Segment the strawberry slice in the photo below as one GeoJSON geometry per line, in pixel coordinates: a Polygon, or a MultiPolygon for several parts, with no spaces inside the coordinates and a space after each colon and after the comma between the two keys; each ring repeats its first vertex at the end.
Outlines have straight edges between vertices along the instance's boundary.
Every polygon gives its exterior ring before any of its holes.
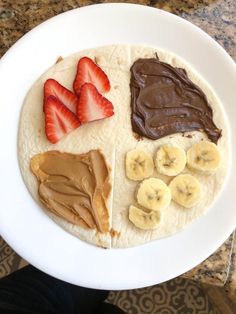
{"type": "Polygon", "coordinates": [[[85,83],[81,88],[80,92],[80,96],[77,109],[77,115],[81,123],[84,123],[92,121],[106,118],[112,116],[114,113],[113,108],[114,110],[112,103],[107,99],[101,95],[93,84],[89,83],[85,83]]]}
{"type": "Polygon", "coordinates": [[[44,87],[44,106],[46,101],[49,96],[54,96],[60,100],[66,107],[74,113],[76,113],[77,104],[78,100],[77,96],[72,92],[53,79],[49,79],[45,82],[44,87]]]}
{"type": "Polygon", "coordinates": [[[49,96],[45,102],[45,132],[48,139],[51,143],[55,143],[59,141],[64,135],[72,131],[81,125],[78,119],[75,114],[74,114],[65,106],[54,96],[49,96]]]}
{"type": "Polygon", "coordinates": [[[79,95],[80,93],[80,89],[83,85],[85,83],[92,83],[97,88],[100,93],[107,92],[110,90],[110,83],[108,78],[104,71],[97,65],[94,61],[87,57],[84,57],[79,60],[77,67],[77,73],[73,84],[73,88],[76,94],[79,95]]]}

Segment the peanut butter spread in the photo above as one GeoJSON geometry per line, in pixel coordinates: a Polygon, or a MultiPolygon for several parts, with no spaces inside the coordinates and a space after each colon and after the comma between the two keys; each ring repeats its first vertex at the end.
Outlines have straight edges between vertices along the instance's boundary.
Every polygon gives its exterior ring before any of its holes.
{"type": "Polygon", "coordinates": [[[109,180],[110,171],[103,154],[98,150],[92,150],[87,153],[81,154],[62,153],[58,151],[50,151],[40,154],[34,156],[31,160],[30,166],[32,171],[37,178],[39,183],[38,193],[41,201],[51,212],[63,218],[71,223],[85,228],[96,229],[100,232],[105,233],[109,231],[109,212],[107,206],[107,200],[110,193],[111,187],[109,180]]]}

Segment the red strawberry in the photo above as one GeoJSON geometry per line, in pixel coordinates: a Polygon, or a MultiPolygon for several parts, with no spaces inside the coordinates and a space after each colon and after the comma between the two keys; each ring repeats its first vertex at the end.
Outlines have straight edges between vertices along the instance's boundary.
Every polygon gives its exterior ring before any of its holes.
{"type": "Polygon", "coordinates": [[[77,104],[78,100],[77,96],[72,92],[53,79],[49,79],[45,82],[44,87],[44,107],[46,101],[49,96],[54,96],[60,100],[66,107],[74,113],[76,113],[77,104]]]}
{"type": "Polygon", "coordinates": [[[80,92],[80,96],[77,109],[77,115],[81,123],[89,122],[92,121],[106,118],[112,116],[114,113],[113,108],[114,110],[112,103],[107,99],[101,95],[93,84],[89,83],[85,83],[81,88],[80,92]]]}
{"type": "Polygon", "coordinates": [[[45,102],[45,132],[48,139],[51,143],[55,143],[59,140],[66,134],[72,131],[81,125],[78,119],[75,114],[74,114],[55,97],[50,95],[45,102]]]}
{"type": "Polygon", "coordinates": [[[108,78],[104,71],[88,57],[84,57],[79,60],[77,67],[77,73],[73,84],[73,88],[76,94],[79,95],[80,93],[80,89],[83,85],[85,83],[92,83],[97,88],[100,93],[107,92],[110,90],[110,83],[108,78]]]}

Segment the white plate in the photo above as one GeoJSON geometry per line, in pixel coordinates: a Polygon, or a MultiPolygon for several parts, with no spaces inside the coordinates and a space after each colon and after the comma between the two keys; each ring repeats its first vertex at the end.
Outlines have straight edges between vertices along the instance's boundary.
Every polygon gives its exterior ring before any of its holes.
{"type": "MultiPolygon", "coordinates": [[[[22,180],[17,162],[17,133],[20,110],[25,96],[32,83],[61,55],[66,56],[82,49],[103,45],[117,43],[145,44],[170,50],[188,61],[212,86],[223,103],[230,121],[232,137],[232,142],[235,143],[236,125],[234,120],[236,116],[235,94],[236,70],[234,62],[217,43],[197,27],[178,17],[160,10],[142,6],[125,4],[106,4],[87,7],[67,12],[51,19],[32,30],[15,44],[2,59],[0,65],[1,104],[0,124],[1,128],[0,136],[1,150],[0,159],[1,189],[0,204],[0,233],[16,252],[36,267],[60,279],[82,286],[106,289],[126,289],[142,287],[159,283],[177,276],[189,270],[201,262],[217,249],[233,230],[236,224],[236,213],[234,202],[236,182],[234,178],[236,171],[235,162],[231,167],[231,173],[226,186],[217,202],[208,213],[182,232],[174,236],[134,248],[129,249],[103,250],[84,243],[63,230],[48,218],[30,196],[22,180]]],[[[232,149],[234,158],[236,144],[232,149]]]]}

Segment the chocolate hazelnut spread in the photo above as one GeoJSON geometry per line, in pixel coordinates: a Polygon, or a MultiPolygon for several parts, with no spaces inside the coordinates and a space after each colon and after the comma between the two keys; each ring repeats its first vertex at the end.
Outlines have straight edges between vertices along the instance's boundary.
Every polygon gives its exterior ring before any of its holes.
{"type": "Polygon", "coordinates": [[[84,154],[78,154],[62,153],[58,151],[50,151],[40,154],[34,156],[31,160],[30,166],[32,171],[38,179],[39,185],[38,192],[41,202],[45,205],[47,209],[71,223],[85,228],[96,229],[103,233],[109,232],[109,212],[106,204],[111,188],[109,181],[109,177],[110,171],[103,155],[99,150],[92,150],[84,154]]]}
{"type": "Polygon", "coordinates": [[[132,130],[142,136],[155,140],[165,136],[179,132],[200,131],[205,132],[210,140],[216,144],[221,135],[221,131],[216,126],[213,121],[213,113],[205,95],[202,90],[198,87],[189,79],[185,70],[181,68],[175,68],[169,64],[162,62],[157,58],[139,59],[131,66],[131,80],[130,84],[131,90],[131,102],[132,112],[131,116],[132,130]]]}

